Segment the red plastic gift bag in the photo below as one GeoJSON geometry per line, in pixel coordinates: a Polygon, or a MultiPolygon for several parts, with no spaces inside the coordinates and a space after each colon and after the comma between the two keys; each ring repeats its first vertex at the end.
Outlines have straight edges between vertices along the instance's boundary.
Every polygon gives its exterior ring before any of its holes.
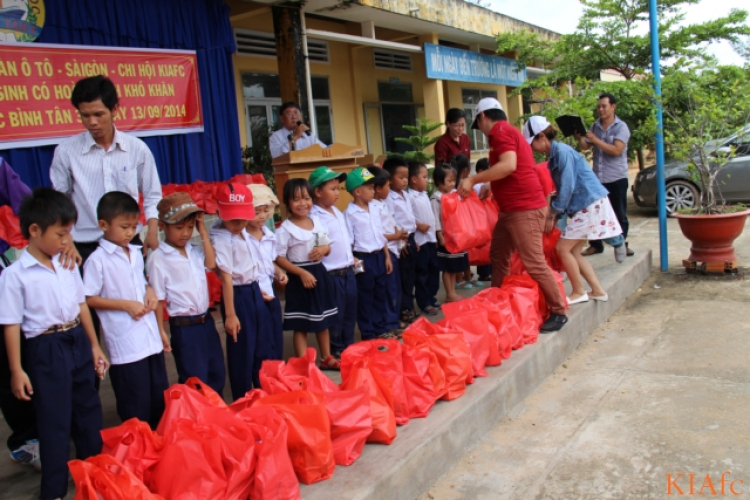
{"type": "Polygon", "coordinates": [[[472,328],[478,331],[486,332],[488,339],[488,343],[489,353],[484,366],[499,366],[502,362],[502,356],[499,349],[498,331],[501,327],[495,314],[492,314],[482,302],[474,299],[469,299],[456,302],[443,304],[443,311],[446,318],[452,321],[453,325],[460,326],[465,323],[467,328],[472,328]],[[470,317],[476,315],[480,316],[477,318],[470,317]]]}
{"type": "Polygon", "coordinates": [[[497,223],[499,215],[499,208],[494,198],[489,197],[484,200],[482,200],[490,229],[490,239],[480,246],[468,250],[468,257],[470,265],[489,265],[491,262],[490,256],[491,242],[491,236],[497,223]]]}
{"type": "Polygon", "coordinates": [[[305,484],[309,484],[328,479],[332,476],[335,466],[330,431],[330,422],[325,404],[324,396],[313,392],[300,390],[268,396],[255,401],[253,407],[262,406],[271,406],[284,417],[289,431],[287,445],[292,464],[299,480],[305,484]]]}
{"type": "Polygon", "coordinates": [[[403,343],[416,347],[427,347],[436,355],[445,376],[446,386],[445,394],[441,398],[447,400],[453,400],[465,394],[467,380],[472,378],[472,370],[470,350],[462,333],[448,330],[427,321],[424,317],[420,317],[403,332],[403,343]]]}
{"type": "Polygon", "coordinates": [[[103,442],[102,453],[113,457],[117,460],[129,471],[142,482],[149,483],[151,471],[159,459],[165,443],[163,437],[153,432],[148,424],[135,418],[132,418],[115,427],[102,430],[101,434],[103,442]]]}
{"type": "Polygon", "coordinates": [[[217,407],[202,394],[189,386],[182,384],[174,384],[164,392],[165,404],[165,410],[156,430],[157,434],[166,437],[175,420],[182,418],[196,422],[200,412],[207,408],[215,408],[217,407]]]}
{"type": "Polygon", "coordinates": [[[485,368],[489,353],[488,319],[485,312],[483,319],[478,312],[471,315],[456,317],[452,319],[444,319],[438,322],[437,324],[451,330],[461,332],[470,349],[472,370],[472,377],[486,377],[487,375],[485,368]]]}
{"type": "Polygon", "coordinates": [[[221,395],[220,395],[209,386],[201,381],[198,377],[190,377],[183,384],[195,390],[204,396],[212,405],[222,409],[227,409],[228,407],[221,395]]]}
{"type": "Polygon", "coordinates": [[[496,324],[499,325],[498,332],[498,345],[500,350],[501,356],[505,359],[509,358],[512,350],[521,348],[525,345],[522,333],[515,318],[510,301],[510,297],[507,291],[496,287],[491,287],[477,294],[473,299],[482,303],[489,312],[496,324]]]}
{"type": "Polygon", "coordinates": [[[349,370],[348,378],[341,385],[341,390],[355,390],[364,386],[368,389],[370,396],[370,405],[372,424],[372,430],[367,439],[367,443],[391,444],[396,437],[396,421],[393,409],[393,400],[391,384],[377,372],[370,369],[370,358],[364,357],[355,361],[349,370]]]}
{"type": "Polygon", "coordinates": [[[515,286],[529,289],[530,291],[529,298],[533,298],[537,307],[538,321],[538,325],[541,326],[548,316],[546,300],[537,283],[530,275],[525,274],[516,276],[517,275],[506,276],[503,281],[501,288],[506,288],[515,286]]]}
{"type": "Polygon", "coordinates": [[[351,367],[356,360],[362,357],[368,357],[371,361],[369,365],[371,370],[376,371],[391,383],[394,407],[393,407],[397,425],[405,425],[409,420],[408,404],[405,386],[404,386],[401,344],[398,340],[374,339],[375,340],[362,341],[350,346],[341,354],[341,373],[342,381],[347,379],[351,367]]]}
{"type": "Polygon", "coordinates": [[[256,443],[254,447],[256,462],[252,483],[250,498],[262,500],[268,499],[275,500],[300,500],[301,496],[298,481],[288,453],[287,443],[288,429],[284,418],[271,407],[261,406],[253,408],[249,407],[241,410],[235,416],[244,421],[253,433],[256,443]]]}
{"type": "Polygon", "coordinates": [[[251,184],[260,184],[267,185],[265,178],[262,174],[255,173],[257,174],[238,174],[232,177],[229,182],[238,183],[246,185],[251,184]]]}
{"type": "Polygon", "coordinates": [[[224,498],[227,486],[226,475],[222,461],[222,446],[219,432],[214,426],[202,424],[183,418],[177,418],[169,426],[164,449],[161,458],[154,468],[148,486],[150,490],[172,500],[177,500],[198,498],[215,499],[224,498]]]}
{"type": "Polygon", "coordinates": [[[84,461],[78,460],[73,460],[68,463],[75,485],[75,495],[74,500],[164,500],[161,496],[150,492],[146,486],[119,461],[108,455],[97,455],[84,461]]]}
{"type": "Polygon", "coordinates": [[[307,390],[323,395],[331,426],[331,437],[334,453],[334,459],[337,465],[350,465],[360,456],[367,437],[372,430],[372,420],[370,414],[369,390],[343,391],[315,365],[316,349],[308,348],[304,357],[292,358],[285,364],[281,361],[264,361],[259,376],[263,388],[270,394],[284,393],[293,390],[307,390]]]}
{"type": "Polygon", "coordinates": [[[253,406],[257,400],[267,397],[269,395],[261,389],[252,389],[246,393],[243,397],[236,400],[229,406],[229,410],[235,413],[237,413],[245,409],[253,406]]]}
{"type": "Polygon", "coordinates": [[[246,500],[250,494],[256,461],[254,450],[256,439],[253,432],[242,419],[237,418],[235,414],[223,408],[214,407],[204,409],[199,414],[197,423],[208,426],[217,431],[221,449],[222,463],[226,479],[226,490],[222,498],[228,500],[246,500]]]}
{"type": "Polygon", "coordinates": [[[524,344],[531,344],[536,342],[539,334],[539,329],[537,305],[537,298],[533,293],[531,289],[523,287],[508,287],[504,289],[509,293],[512,311],[519,328],[521,332],[524,344]]]}
{"type": "Polygon", "coordinates": [[[20,223],[18,218],[13,212],[11,207],[7,205],[0,207],[0,238],[6,241],[11,247],[19,249],[27,246],[28,242],[23,236],[20,229],[20,223]]]}
{"type": "Polygon", "coordinates": [[[368,436],[372,433],[373,428],[370,401],[370,391],[368,385],[364,384],[354,390],[340,390],[324,393],[325,403],[331,424],[331,437],[333,448],[334,460],[337,465],[350,465],[360,457],[368,436]]]}
{"type": "Polygon", "coordinates": [[[404,373],[404,384],[406,389],[409,414],[409,418],[422,418],[427,416],[438,398],[431,372],[435,367],[443,378],[444,386],[444,377],[434,354],[427,349],[421,349],[404,344],[400,347],[402,351],[402,361],[404,373]]]}
{"type": "Polygon", "coordinates": [[[441,203],[442,208],[443,232],[446,249],[452,253],[459,253],[484,244],[491,239],[492,229],[487,218],[485,206],[479,199],[476,193],[472,191],[469,197],[461,198],[457,192],[443,195],[441,203]]]}
{"type": "Polygon", "coordinates": [[[209,292],[209,305],[211,306],[221,302],[223,293],[221,280],[218,277],[214,272],[206,272],[206,275],[209,292]]]}

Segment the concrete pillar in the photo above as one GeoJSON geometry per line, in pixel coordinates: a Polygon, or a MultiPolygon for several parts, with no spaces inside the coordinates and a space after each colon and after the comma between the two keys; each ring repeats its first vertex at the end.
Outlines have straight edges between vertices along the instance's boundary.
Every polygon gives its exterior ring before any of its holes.
{"type": "MultiPolygon", "coordinates": [[[[424,105],[425,117],[433,121],[440,123],[444,123],[446,111],[443,80],[439,79],[425,79],[423,89],[424,105]]],[[[427,43],[439,44],[437,33],[430,33],[432,34],[420,35],[419,40],[420,44],[427,43]]],[[[441,135],[445,132],[445,125],[432,133],[433,137],[441,135]]]]}
{"type": "Polygon", "coordinates": [[[509,122],[515,126],[520,129],[521,125],[518,123],[518,119],[523,115],[523,101],[521,95],[513,96],[510,95],[513,90],[514,89],[506,87],[507,94],[507,113],[509,122]]]}
{"type": "Polygon", "coordinates": [[[281,98],[282,102],[293,101],[298,103],[303,111],[303,115],[307,117],[308,104],[307,93],[305,63],[303,52],[301,12],[300,8],[289,6],[273,6],[272,11],[277,53],[281,98]]]}

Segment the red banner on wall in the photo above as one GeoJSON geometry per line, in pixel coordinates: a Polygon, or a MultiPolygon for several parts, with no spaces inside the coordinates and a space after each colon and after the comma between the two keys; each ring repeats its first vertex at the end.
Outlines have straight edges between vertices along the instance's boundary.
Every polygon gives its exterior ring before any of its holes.
{"type": "Polygon", "coordinates": [[[76,81],[88,76],[101,75],[109,77],[117,86],[119,105],[114,115],[114,121],[119,130],[129,131],[138,136],[161,135],[203,131],[203,120],[195,51],[161,50],[82,46],[16,43],[0,43],[0,149],[56,144],[69,137],[85,130],[69,99],[76,81]]]}

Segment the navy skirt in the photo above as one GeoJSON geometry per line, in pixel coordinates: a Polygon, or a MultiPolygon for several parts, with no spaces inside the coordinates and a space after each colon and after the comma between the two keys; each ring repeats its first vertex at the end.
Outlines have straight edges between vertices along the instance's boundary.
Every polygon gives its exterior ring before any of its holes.
{"type": "Polygon", "coordinates": [[[439,269],[444,272],[459,273],[464,272],[469,266],[469,260],[466,252],[456,253],[455,254],[448,252],[444,246],[438,246],[437,249],[438,263],[439,269]]]}
{"type": "Polygon", "coordinates": [[[305,262],[293,264],[311,273],[316,279],[317,283],[314,288],[305,288],[300,277],[288,272],[288,282],[285,293],[286,297],[286,302],[284,314],[283,329],[288,330],[316,333],[326,329],[335,321],[338,311],[334,299],[334,290],[329,280],[329,275],[324,265],[320,262],[316,263],[305,262]]]}

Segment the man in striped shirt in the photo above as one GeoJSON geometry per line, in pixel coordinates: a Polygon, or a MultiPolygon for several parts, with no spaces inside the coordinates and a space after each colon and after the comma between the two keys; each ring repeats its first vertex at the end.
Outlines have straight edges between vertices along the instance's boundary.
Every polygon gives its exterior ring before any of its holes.
{"type": "MultiPolygon", "coordinates": [[[[76,83],[71,96],[71,102],[78,112],[86,131],[64,141],[57,147],[50,169],[50,178],[54,188],[71,196],[79,213],[78,220],[71,231],[75,246],[68,246],[63,259],[64,265],[72,265],[73,261],[81,265],[97,247],[102,234],[96,215],[97,204],[103,195],[112,191],[127,192],[138,202],[139,194],[143,194],[143,208],[148,226],[144,248],[158,249],[158,213],[156,207],[161,198],[161,185],[152,153],[142,140],[117,130],[112,120],[118,109],[118,98],[115,86],[110,79],[102,76],[95,76],[80,80],[76,83]]],[[[141,244],[137,235],[132,243],[141,244]]]]}

